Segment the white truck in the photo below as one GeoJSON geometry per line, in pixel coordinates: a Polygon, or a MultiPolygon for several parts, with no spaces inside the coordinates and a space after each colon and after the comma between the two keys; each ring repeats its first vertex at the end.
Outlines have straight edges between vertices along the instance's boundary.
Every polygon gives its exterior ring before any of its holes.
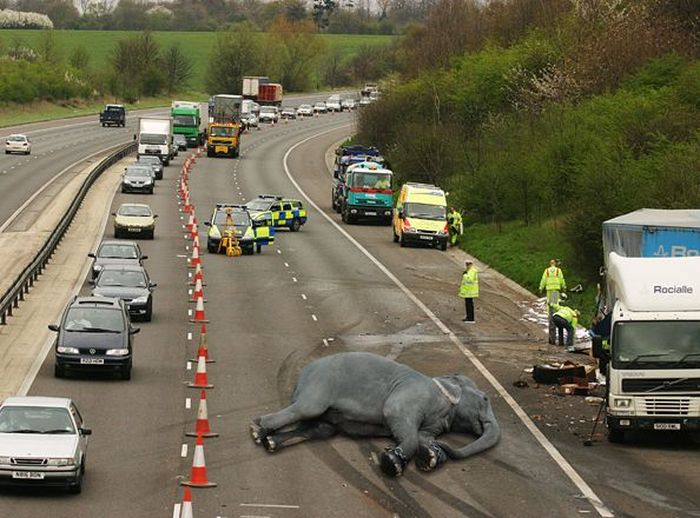
{"type": "Polygon", "coordinates": [[[608,438],[610,442],[624,442],[632,430],[700,431],[700,257],[624,257],[610,251],[607,263],[607,279],[610,294],[614,294],[610,325],[609,348],[603,347],[601,340],[594,340],[593,355],[608,360],[607,393],[607,414],[608,438]]]}
{"type": "Polygon", "coordinates": [[[173,132],[173,122],[172,118],[139,118],[138,148],[137,156],[158,156],[166,167],[174,155],[173,132]]]}

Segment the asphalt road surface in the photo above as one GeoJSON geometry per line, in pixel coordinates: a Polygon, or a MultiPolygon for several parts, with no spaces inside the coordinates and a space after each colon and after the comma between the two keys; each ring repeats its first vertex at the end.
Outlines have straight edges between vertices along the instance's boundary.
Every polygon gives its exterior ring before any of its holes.
{"type": "MultiPolygon", "coordinates": [[[[517,296],[484,271],[475,327],[462,325],[462,302],[455,295],[461,271],[460,255],[428,249],[404,249],[392,242],[390,227],[339,224],[340,218],[330,210],[330,181],[325,162],[325,150],[351,132],[352,115],[332,114],[262,129],[244,136],[240,160],[199,158],[189,178],[199,223],[207,219],[216,202],[244,202],[262,192],[301,198],[301,188],[327,217],[308,203],[309,221],[298,234],[279,230],[275,244],[256,255],[233,258],[205,253],[203,257],[209,353],[216,362],[209,364],[208,410],[212,428],[221,435],[204,442],[209,479],[219,484],[213,489],[194,489],[195,516],[269,517],[596,516],[609,509],[619,516],[700,516],[698,441],[692,438],[642,440],[641,445],[581,447],[580,438],[564,426],[546,426],[575,416],[589,423],[597,408],[578,405],[572,398],[551,404],[547,393],[511,387],[541,345],[542,332],[521,319],[517,296]],[[270,455],[253,443],[247,431],[250,419],[286,406],[298,371],[314,357],[354,349],[389,356],[432,376],[463,371],[490,395],[504,434],[500,444],[492,450],[463,461],[450,461],[437,472],[425,475],[411,465],[401,479],[386,479],[375,461],[389,441],[342,439],[301,444],[270,455]],[[503,396],[457,345],[470,351],[531,416],[548,415],[536,424],[548,439],[537,440],[503,396]],[[586,483],[602,502],[595,507],[581,492],[586,483]]],[[[0,495],[0,516],[170,516],[183,495],[178,480],[189,477],[194,440],[184,435],[193,428],[199,392],[183,385],[195,375],[186,365],[196,350],[198,327],[189,324],[187,252],[175,192],[181,157],[167,169],[153,196],[116,194],[111,210],[126,200],[148,202],[159,216],[155,240],[142,242],[150,275],[157,283],[153,322],[143,324],[136,338],[133,378],[128,382],[98,377],[55,380],[50,353],[29,393],[74,397],[92,431],[83,494],[74,496],[57,491],[3,491],[0,495]]],[[[450,434],[446,440],[462,445],[469,439],[450,434]]]]}

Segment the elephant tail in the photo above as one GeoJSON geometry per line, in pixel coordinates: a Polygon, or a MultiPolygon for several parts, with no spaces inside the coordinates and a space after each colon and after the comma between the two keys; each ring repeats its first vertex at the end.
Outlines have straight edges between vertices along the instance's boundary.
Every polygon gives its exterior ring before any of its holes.
{"type": "Polygon", "coordinates": [[[453,459],[464,459],[471,456],[489,449],[493,447],[499,442],[501,434],[499,425],[495,419],[492,419],[483,423],[484,430],[482,435],[470,444],[460,448],[454,448],[447,444],[441,441],[438,442],[439,446],[444,449],[448,456],[453,459]]]}

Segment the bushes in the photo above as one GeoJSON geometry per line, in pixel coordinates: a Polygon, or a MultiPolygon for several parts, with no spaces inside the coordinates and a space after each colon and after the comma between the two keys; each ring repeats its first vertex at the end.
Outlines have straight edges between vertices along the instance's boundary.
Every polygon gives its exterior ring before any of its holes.
{"type": "Polygon", "coordinates": [[[51,65],[21,61],[8,61],[1,61],[0,72],[0,102],[26,103],[39,99],[67,99],[75,97],[88,97],[91,89],[73,73],[67,73],[64,68],[51,65]]]}

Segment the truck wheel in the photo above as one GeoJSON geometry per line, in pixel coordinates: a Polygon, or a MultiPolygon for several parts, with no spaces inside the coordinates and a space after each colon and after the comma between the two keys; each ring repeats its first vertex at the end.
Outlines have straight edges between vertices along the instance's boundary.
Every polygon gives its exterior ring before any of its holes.
{"type": "Polygon", "coordinates": [[[608,442],[616,444],[621,444],[626,442],[627,437],[627,431],[615,428],[609,428],[607,438],[608,438],[608,442]]]}
{"type": "Polygon", "coordinates": [[[299,231],[301,227],[301,223],[299,219],[298,218],[294,218],[291,224],[290,229],[291,232],[297,232],[299,231]]]}
{"type": "Polygon", "coordinates": [[[55,364],[54,369],[54,376],[57,378],[64,378],[65,376],[65,368],[59,364],[55,364]]]}

